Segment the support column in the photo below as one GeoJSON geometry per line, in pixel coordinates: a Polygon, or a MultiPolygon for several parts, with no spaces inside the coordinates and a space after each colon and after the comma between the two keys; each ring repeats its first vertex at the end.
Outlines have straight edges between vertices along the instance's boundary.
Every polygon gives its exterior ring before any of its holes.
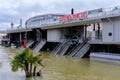
{"type": "Polygon", "coordinates": [[[12,33],[9,34],[10,41],[9,45],[11,48],[12,38],[12,33]]]}
{"type": "Polygon", "coordinates": [[[93,24],[93,31],[95,31],[95,24],[93,24]]]}
{"type": "Polygon", "coordinates": [[[27,43],[27,21],[25,24],[26,31],[25,33],[25,37],[24,37],[26,40],[27,43]]]}
{"type": "Polygon", "coordinates": [[[18,45],[19,46],[21,46],[22,40],[22,36],[20,31],[19,40],[20,38],[18,45]]]}
{"type": "Polygon", "coordinates": [[[98,23],[98,32],[97,30],[98,35],[98,39],[100,39],[100,23],[98,23]]]}
{"type": "Polygon", "coordinates": [[[22,42],[21,31],[20,33],[20,44],[22,42]]]}
{"type": "Polygon", "coordinates": [[[95,28],[95,24],[93,24],[93,28],[92,35],[90,39],[93,40],[97,39],[96,38],[95,28]]]}
{"type": "Polygon", "coordinates": [[[42,39],[42,32],[41,34],[40,30],[36,29],[36,40],[39,41],[42,39]]]}
{"type": "Polygon", "coordinates": [[[84,39],[86,39],[87,31],[87,25],[84,25],[84,39]]]}
{"type": "Polygon", "coordinates": [[[27,30],[25,33],[25,38],[27,43],[27,30]]]}

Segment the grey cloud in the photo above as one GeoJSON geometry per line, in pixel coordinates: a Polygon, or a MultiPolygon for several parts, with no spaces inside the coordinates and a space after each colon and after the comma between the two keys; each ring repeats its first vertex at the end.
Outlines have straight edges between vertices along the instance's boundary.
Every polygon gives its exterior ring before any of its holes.
{"type": "MultiPolygon", "coordinates": [[[[115,6],[119,5],[120,1],[118,0],[111,0],[107,1],[103,0],[73,0],[57,1],[59,2],[55,1],[49,3],[49,1],[45,2],[50,4],[43,5],[41,1],[41,3],[37,3],[30,5],[23,2],[22,1],[22,0],[21,1],[11,0],[13,2],[7,2],[8,6],[6,4],[5,7],[1,7],[0,5],[0,25],[4,26],[2,25],[5,25],[1,23],[6,23],[10,24],[8,23],[13,22],[17,24],[19,23],[19,19],[22,18],[24,21],[33,16],[32,13],[34,13],[36,15],[46,13],[44,14],[51,13],[62,13],[69,14],[72,7],[73,8],[75,9],[75,12],[79,12],[89,10],[98,8],[107,7],[115,6]]],[[[7,26],[6,24],[5,26],[7,26]]]]}
{"type": "Polygon", "coordinates": [[[66,10],[68,14],[71,8],[74,8],[76,12],[90,10],[100,8],[109,7],[114,6],[117,4],[115,3],[120,3],[120,1],[118,0],[113,1],[115,0],[104,1],[106,0],[91,0],[93,1],[89,0],[75,0],[77,1],[73,0],[65,3],[55,3],[51,4],[54,5],[56,9],[59,8],[57,9],[63,12],[66,12],[66,10]]]}

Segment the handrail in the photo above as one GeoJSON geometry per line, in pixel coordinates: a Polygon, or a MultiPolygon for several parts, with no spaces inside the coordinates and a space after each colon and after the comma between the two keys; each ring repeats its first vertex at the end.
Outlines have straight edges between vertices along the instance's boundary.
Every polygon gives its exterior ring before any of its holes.
{"type": "Polygon", "coordinates": [[[75,47],[74,47],[69,51],[67,55],[71,55],[72,51],[73,51],[81,44],[76,44],[75,47]]]}
{"type": "Polygon", "coordinates": [[[34,50],[34,49],[40,42],[41,41],[37,41],[37,42],[32,49],[34,50]]]}
{"type": "Polygon", "coordinates": [[[80,55],[84,55],[89,48],[90,47],[88,43],[87,43],[78,51],[77,55],[76,53],[74,57],[78,57],[81,58],[82,56],[80,55]]]}
{"type": "Polygon", "coordinates": [[[46,42],[46,40],[41,40],[37,46],[35,47],[33,51],[38,52],[39,52],[42,47],[43,47],[46,42]]]}
{"type": "Polygon", "coordinates": [[[65,43],[63,47],[62,46],[60,53],[59,51],[59,55],[63,56],[67,50],[70,46],[72,44],[65,43]]]}
{"type": "Polygon", "coordinates": [[[84,45],[85,45],[87,41],[88,40],[84,40],[84,42],[74,50],[71,54],[72,58],[84,45]]]}
{"type": "Polygon", "coordinates": [[[61,44],[54,53],[55,54],[57,54],[61,48],[64,44],[65,43],[61,43],[61,44]]]}
{"type": "Polygon", "coordinates": [[[53,54],[61,44],[62,43],[58,43],[58,44],[52,51],[53,54]]]}
{"type": "Polygon", "coordinates": [[[59,46],[55,48],[54,51],[51,51],[55,54],[61,54],[62,50],[63,51],[67,44],[70,44],[68,43],[72,40],[70,39],[65,39],[65,41],[57,45],[59,46]]]}

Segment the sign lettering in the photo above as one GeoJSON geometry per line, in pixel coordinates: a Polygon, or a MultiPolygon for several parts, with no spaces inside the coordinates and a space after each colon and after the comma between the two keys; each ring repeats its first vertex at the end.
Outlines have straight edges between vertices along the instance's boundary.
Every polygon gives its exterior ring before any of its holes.
{"type": "Polygon", "coordinates": [[[59,17],[59,21],[62,22],[68,21],[75,20],[83,19],[87,17],[87,12],[82,12],[80,13],[69,15],[59,17]]]}

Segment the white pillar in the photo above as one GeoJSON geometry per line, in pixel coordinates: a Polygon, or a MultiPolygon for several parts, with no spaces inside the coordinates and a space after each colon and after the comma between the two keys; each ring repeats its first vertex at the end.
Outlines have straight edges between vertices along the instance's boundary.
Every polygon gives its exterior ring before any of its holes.
{"type": "Polygon", "coordinates": [[[84,25],[84,40],[86,38],[87,32],[87,27],[88,26],[84,25]]]}
{"type": "Polygon", "coordinates": [[[96,38],[95,34],[96,36],[95,29],[95,24],[93,24],[93,29],[92,33],[91,40],[95,40],[95,36],[96,38]]]}

